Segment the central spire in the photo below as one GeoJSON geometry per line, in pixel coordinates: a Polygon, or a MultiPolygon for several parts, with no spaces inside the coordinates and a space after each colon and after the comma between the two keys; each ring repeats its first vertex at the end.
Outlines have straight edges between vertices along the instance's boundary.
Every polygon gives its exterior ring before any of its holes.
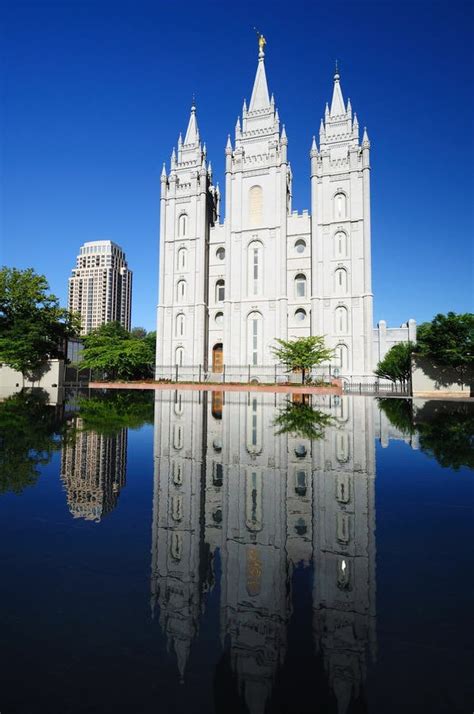
{"type": "Polygon", "coordinates": [[[340,76],[337,59],[336,64],[334,78],[334,83],[333,94],[330,112],[330,116],[333,117],[343,115],[346,113],[342,92],[340,84],[340,76]]]}
{"type": "Polygon", "coordinates": [[[195,101],[193,95],[193,98],[190,117],[187,130],[185,137],[184,144],[186,145],[193,144],[197,144],[199,141],[199,132],[197,124],[196,111],[195,101]]]}
{"type": "Polygon", "coordinates": [[[249,107],[249,112],[268,108],[270,104],[269,92],[268,89],[264,61],[265,54],[264,49],[266,42],[265,37],[257,31],[259,47],[258,65],[249,107]]]}

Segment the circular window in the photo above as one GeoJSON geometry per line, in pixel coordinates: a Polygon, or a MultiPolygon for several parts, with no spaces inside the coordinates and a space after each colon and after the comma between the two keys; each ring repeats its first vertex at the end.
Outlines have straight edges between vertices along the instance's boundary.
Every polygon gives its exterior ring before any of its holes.
{"type": "Polygon", "coordinates": [[[304,321],[306,318],[306,312],[304,309],[300,308],[295,311],[295,316],[296,320],[300,321],[304,321]]]}
{"type": "Polygon", "coordinates": [[[295,447],[294,451],[295,455],[299,458],[306,456],[307,452],[307,450],[303,443],[302,445],[301,443],[295,447]]]}
{"type": "Polygon", "coordinates": [[[221,247],[217,249],[216,253],[216,257],[220,260],[224,260],[225,256],[225,249],[221,247]]]}
{"type": "Polygon", "coordinates": [[[302,239],[298,239],[295,243],[295,248],[296,252],[300,253],[304,252],[304,251],[306,247],[306,242],[302,239]]]}
{"type": "Polygon", "coordinates": [[[224,315],[223,316],[223,312],[217,312],[215,316],[215,322],[218,324],[222,324],[224,315]]]}

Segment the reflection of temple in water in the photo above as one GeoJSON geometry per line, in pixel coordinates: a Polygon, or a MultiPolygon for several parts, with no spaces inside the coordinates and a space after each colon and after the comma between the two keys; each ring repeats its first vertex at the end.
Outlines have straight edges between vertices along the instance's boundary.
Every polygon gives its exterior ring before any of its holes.
{"type": "Polygon", "coordinates": [[[214,586],[214,561],[219,552],[221,567],[220,631],[237,685],[251,714],[263,714],[287,655],[287,628],[293,612],[292,579],[293,569],[313,566],[312,609],[313,652],[321,661],[332,707],[326,711],[347,712],[357,701],[362,710],[367,655],[375,655],[375,514],[374,491],[375,470],[374,411],[373,401],[344,397],[312,397],[312,406],[335,417],[321,440],[312,441],[285,434],[275,436],[274,419],[287,396],[261,393],[214,393],[176,392],[171,400],[168,395],[157,394],[155,418],[155,472],[152,565],[152,605],[160,607],[160,623],[175,654],[182,679],[193,640],[197,635],[206,591],[214,586]]]}
{"type": "Polygon", "coordinates": [[[124,428],[114,435],[105,435],[90,431],[83,431],[82,419],[78,418],[74,421],[77,434],[74,442],[63,447],[61,458],[61,478],[66,489],[68,506],[73,517],[98,522],[116,507],[120,491],[125,484],[126,473],[127,429],[124,428]]]}

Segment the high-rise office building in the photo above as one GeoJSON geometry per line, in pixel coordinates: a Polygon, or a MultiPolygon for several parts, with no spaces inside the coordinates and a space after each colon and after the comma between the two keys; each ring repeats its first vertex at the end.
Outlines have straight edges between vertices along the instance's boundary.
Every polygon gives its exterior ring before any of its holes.
{"type": "Polygon", "coordinates": [[[69,280],[68,303],[69,309],[80,313],[82,322],[81,333],[85,335],[106,322],[119,321],[125,329],[129,330],[131,322],[132,274],[128,267],[124,252],[118,245],[109,240],[86,242],[81,248],[76,261],[76,265],[69,280]]]}

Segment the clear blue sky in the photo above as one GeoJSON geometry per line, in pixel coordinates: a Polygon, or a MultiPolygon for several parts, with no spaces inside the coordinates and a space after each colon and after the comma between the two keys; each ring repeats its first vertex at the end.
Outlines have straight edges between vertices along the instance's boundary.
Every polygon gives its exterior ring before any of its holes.
{"type": "Polygon", "coordinates": [[[362,127],[367,125],[372,147],[372,232],[375,321],[384,318],[393,326],[411,317],[423,322],[438,312],[472,310],[473,176],[473,2],[300,2],[186,2],[132,2],[15,0],[2,7],[2,61],[5,78],[2,95],[2,194],[0,263],[23,268],[31,266],[47,276],[51,288],[66,305],[67,280],[83,241],[108,238],[122,245],[134,274],[133,323],[153,330],[157,298],[159,181],[160,169],[187,123],[192,93],[196,94],[199,124],[216,177],[223,187],[224,149],[227,133],[232,134],[244,97],[249,98],[257,62],[257,44],[251,27],[258,26],[267,37],[266,62],[268,80],[289,137],[289,154],[294,176],[294,209],[309,208],[309,147],[332,91],[333,60],[339,59],[344,97],[350,97],[362,127]]]}

